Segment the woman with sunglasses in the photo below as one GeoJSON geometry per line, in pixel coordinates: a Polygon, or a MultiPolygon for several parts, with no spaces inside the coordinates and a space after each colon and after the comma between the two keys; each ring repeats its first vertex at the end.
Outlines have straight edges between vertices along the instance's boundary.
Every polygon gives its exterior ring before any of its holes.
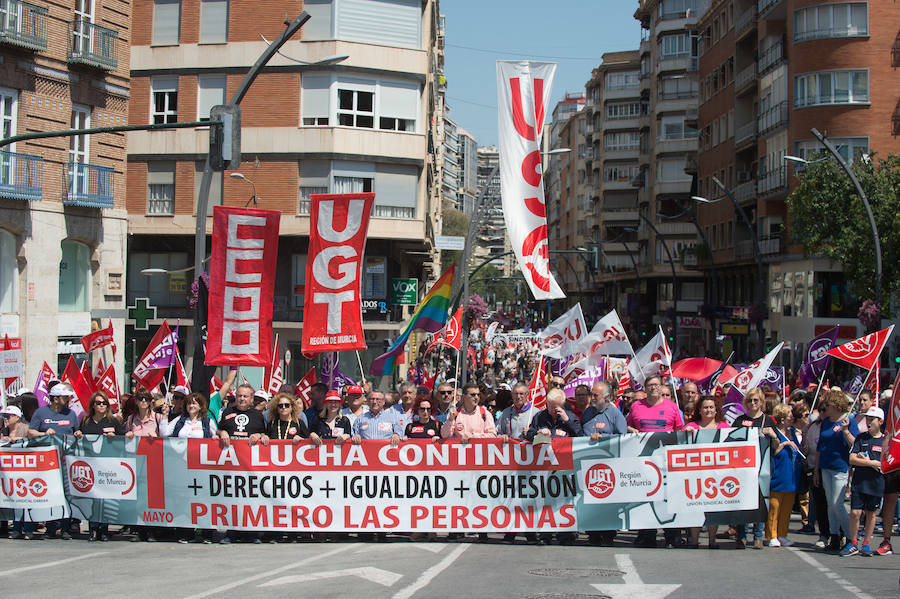
{"type": "MultiPolygon", "coordinates": [[[[136,409],[125,421],[125,436],[130,439],[137,437],[147,437],[156,438],[160,437],[159,418],[152,408],[153,398],[149,391],[144,387],[139,387],[134,397],[136,409]]],[[[130,541],[135,542],[140,541],[155,542],[154,527],[134,525],[129,528],[136,534],[130,541]]],[[[164,415],[163,419],[167,420],[164,415]]]]}
{"type": "Polygon", "coordinates": [[[298,409],[293,397],[285,393],[279,393],[269,402],[268,427],[267,436],[273,440],[291,440],[293,444],[298,444],[302,440],[310,437],[308,428],[300,418],[298,409]]]}
{"type": "Polygon", "coordinates": [[[432,417],[433,411],[433,405],[432,400],[428,397],[417,397],[412,409],[414,415],[412,421],[406,426],[403,440],[412,439],[431,439],[432,442],[437,442],[441,440],[440,431],[441,425],[432,417]]]}
{"type": "MultiPolygon", "coordinates": [[[[103,435],[110,438],[123,434],[123,424],[117,419],[111,416],[109,400],[104,393],[98,391],[91,395],[88,406],[87,414],[82,421],[79,432],[83,435],[103,435]]],[[[90,534],[89,541],[108,541],[108,523],[90,520],[89,525],[90,534]]]]}
{"type": "Polygon", "coordinates": [[[339,391],[333,390],[327,392],[323,403],[323,407],[315,424],[315,429],[310,436],[312,440],[314,434],[317,439],[333,439],[336,444],[340,444],[352,437],[352,424],[347,416],[342,415],[341,406],[341,397],[339,391]]]}

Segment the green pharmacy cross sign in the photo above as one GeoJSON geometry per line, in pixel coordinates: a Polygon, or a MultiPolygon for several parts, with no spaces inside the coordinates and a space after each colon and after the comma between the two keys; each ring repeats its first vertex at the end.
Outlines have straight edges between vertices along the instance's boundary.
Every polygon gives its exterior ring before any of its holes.
{"type": "Polygon", "coordinates": [[[150,305],[149,298],[136,298],[133,306],[127,306],[128,318],[134,322],[135,330],[140,330],[145,331],[149,329],[149,321],[157,318],[157,308],[150,305]]]}
{"type": "Polygon", "coordinates": [[[392,284],[391,303],[394,305],[416,305],[418,301],[418,280],[414,278],[392,278],[392,284]]]}

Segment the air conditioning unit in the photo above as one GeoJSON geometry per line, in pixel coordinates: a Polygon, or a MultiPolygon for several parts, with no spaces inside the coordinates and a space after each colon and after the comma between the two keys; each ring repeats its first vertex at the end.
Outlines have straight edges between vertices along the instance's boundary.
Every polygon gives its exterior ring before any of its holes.
{"type": "Polygon", "coordinates": [[[748,171],[739,171],[737,174],[737,179],[739,183],[743,183],[747,182],[751,180],[751,173],[748,171]]]}

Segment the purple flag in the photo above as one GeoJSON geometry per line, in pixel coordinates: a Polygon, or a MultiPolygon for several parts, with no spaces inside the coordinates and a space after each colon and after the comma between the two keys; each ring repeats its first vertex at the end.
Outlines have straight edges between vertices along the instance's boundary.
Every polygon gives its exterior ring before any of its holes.
{"type": "Polygon", "coordinates": [[[759,383],[759,387],[767,386],[780,395],[783,393],[784,384],[783,377],[783,372],[781,367],[769,367],[765,374],[764,378],[759,383]]]}
{"type": "Polygon", "coordinates": [[[320,380],[332,390],[339,389],[346,384],[355,385],[356,381],[345,375],[339,369],[338,352],[326,352],[322,354],[322,363],[320,371],[320,380]]]}
{"type": "Polygon", "coordinates": [[[47,388],[47,384],[44,378],[44,374],[43,370],[38,373],[38,378],[34,386],[34,393],[37,398],[39,407],[42,406],[49,405],[50,402],[47,388]]]}
{"type": "Polygon", "coordinates": [[[804,386],[808,386],[812,383],[817,383],[820,376],[824,373],[828,366],[831,358],[826,352],[835,346],[838,334],[838,326],[833,328],[812,339],[808,345],[805,359],[799,370],[799,374],[801,381],[804,386]]]}
{"type": "Polygon", "coordinates": [[[569,363],[571,356],[567,356],[559,359],[553,358],[548,358],[549,364],[549,368],[551,376],[563,376],[569,363]]]}
{"type": "Polygon", "coordinates": [[[416,385],[421,385],[424,380],[424,367],[423,362],[421,358],[417,358],[412,372],[412,382],[416,385]]]}
{"type": "Polygon", "coordinates": [[[854,396],[858,395],[862,391],[868,372],[856,374],[852,380],[845,384],[844,388],[849,395],[854,396]]]}
{"type": "Polygon", "coordinates": [[[713,394],[719,379],[723,373],[728,362],[724,362],[705,378],[697,381],[696,382],[699,394],[704,395],[709,395],[713,394]]]}
{"type": "Polygon", "coordinates": [[[157,347],[150,363],[147,367],[149,369],[156,369],[169,368],[174,364],[178,338],[179,325],[176,325],[176,329],[167,336],[157,347]]]}

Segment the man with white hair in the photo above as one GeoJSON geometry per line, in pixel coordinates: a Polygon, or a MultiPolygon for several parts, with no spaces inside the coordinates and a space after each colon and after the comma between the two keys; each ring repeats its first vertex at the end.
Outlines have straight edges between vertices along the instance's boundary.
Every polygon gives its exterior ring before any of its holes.
{"type": "Polygon", "coordinates": [[[604,381],[598,381],[593,386],[591,392],[591,402],[590,406],[594,408],[594,416],[588,421],[583,424],[583,434],[590,437],[591,441],[598,441],[613,436],[625,434],[628,430],[625,418],[611,400],[612,392],[610,385],[604,381]]]}

